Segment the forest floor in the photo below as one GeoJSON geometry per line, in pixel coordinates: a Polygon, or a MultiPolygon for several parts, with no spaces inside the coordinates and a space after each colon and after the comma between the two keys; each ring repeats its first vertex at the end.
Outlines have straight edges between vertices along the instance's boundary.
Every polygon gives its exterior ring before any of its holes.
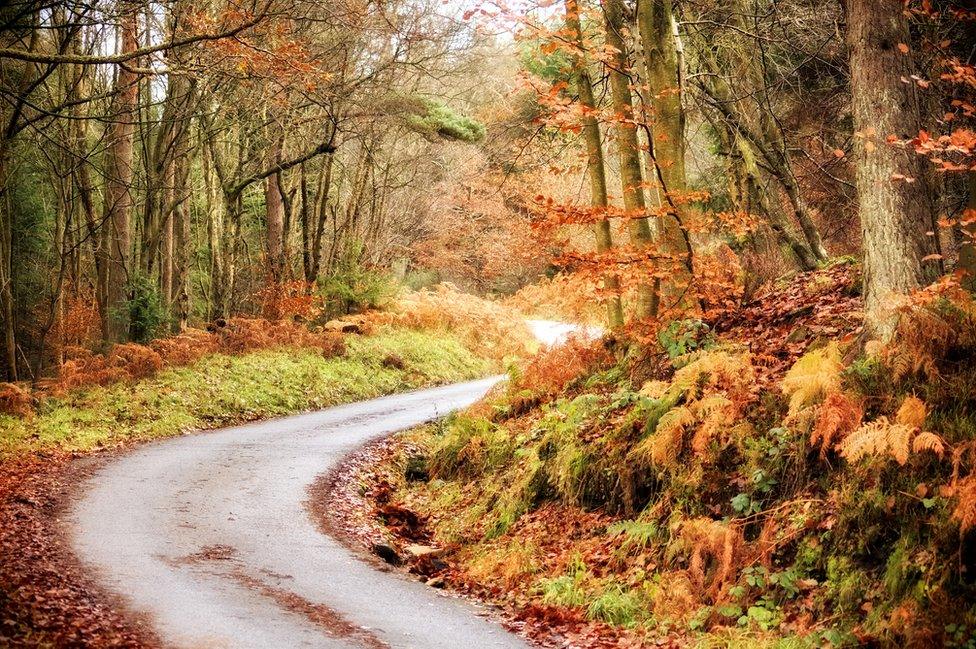
{"type": "Polygon", "coordinates": [[[659,350],[636,355],[605,346],[573,342],[539,357],[470,411],[368,448],[337,483],[357,485],[329,497],[330,527],[427,582],[501,606],[510,626],[548,647],[700,646],[705,647],[932,646],[969,647],[976,645],[972,515],[967,494],[974,428],[973,303],[967,296],[936,297],[910,306],[895,341],[881,350],[860,348],[861,303],[857,265],[843,263],[780,281],[751,302],[707,323],[689,322],[665,333],[659,350]]]}
{"type": "Polygon", "coordinates": [[[442,329],[426,331],[381,324],[372,336],[346,336],[343,353],[324,354],[322,349],[266,349],[238,355],[212,354],[183,367],[166,368],[149,378],[74,389],[44,397],[24,416],[0,415],[0,556],[0,646],[155,646],[158,640],[146,623],[120,613],[118,602],[92,581],[78,565],[64,538],[62,521],[68,497],[76,485],[109,460],[146,441],[372,398],[380,395],[466,380],[486,375],[499,364],[469,349],[462,338],[442,329]]]}

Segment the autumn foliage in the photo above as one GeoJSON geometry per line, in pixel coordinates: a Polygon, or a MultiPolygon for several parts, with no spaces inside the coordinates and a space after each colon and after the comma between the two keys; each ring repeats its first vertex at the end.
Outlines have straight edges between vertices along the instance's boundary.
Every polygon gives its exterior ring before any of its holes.
{"type": "Polygon", "coordinates": [[[16,416],[21,417],[29,415],[32,411],[31,396],[29,392],[23,388],[15,384],[9,383],[0,383],[0,414],[16,416]]]}
{"type": "Polygon", "coordinates": [[[319,348],[326,357],[340,356],[345,352],[341,334],[332,332],[314,331],[301,324],[289,320],[273,321],[260,319],[234,318],[213,327],[213,332],[191,328],[175,336],[155,340],[149,345],[130,343],[116,345],[106,354],[99,354],[80,347],[68,348],[65,352],[67,359],[63,364],[57,379],[42,384],[55,393],[92,385],[105,385],[124,380],[135,380],[150,377],[165,367],[175,367],[187,365],[213,353],[238,354],[264,349],[286,347],[319,348]]]}
{"type": "Polygon", "coordinates": [[[442,330],[452,332],[477,354],[485,358],[501,360],[506,357],[523,355],[532,337],[522,317],[504,306],[460,291],[451,284],[442,283],[431,289],[402,293],[390,308],[365,313],[365,322],[375,325],[386,325],[432,331],[442,330]]]}
{"type": "Polygon", "coordinates": [[[602,341],[573,336],[563,343],[540,351],[518,373],[509,390],[515,392],[527,390],[537,397],[549,398],[561,392],[574,380],[609,366],[614,358],[604,346],[602,341]]]}

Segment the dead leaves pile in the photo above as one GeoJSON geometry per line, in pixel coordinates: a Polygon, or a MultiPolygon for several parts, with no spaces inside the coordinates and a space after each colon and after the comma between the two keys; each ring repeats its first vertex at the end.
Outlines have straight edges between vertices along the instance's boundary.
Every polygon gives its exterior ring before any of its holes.
{"type": "Polygon", "coordinates": [[[785,284],[772,286],[749,303],[719,315],[710,323],[722,339],[746,344],[759,370],[754,389],[758,392],[771,389],[802,354],[816,341],[835,340],[855,335],[860,332],[863,320],[863,301],[856,291],[859,278],[859,268],[849,264],[840,264],[827,269],[797,274],[785,284]]]}
{"type": "Polygon", "coordinates": [[[67,454],[41,457],[32,455],[0,463],[0,611],[0,646],[13,648],[43,646],[103,648],[108,647],[159,647],[158,640],[147,627],[124,618],[113,604],[84,574],[74,559],[61,532],[58,518],[70,486],[81,477],[79,468],[67,454]]]}

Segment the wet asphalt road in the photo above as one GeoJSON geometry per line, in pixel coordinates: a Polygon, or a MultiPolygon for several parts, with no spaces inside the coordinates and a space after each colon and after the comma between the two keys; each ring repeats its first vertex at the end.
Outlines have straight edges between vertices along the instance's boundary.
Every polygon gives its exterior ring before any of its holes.
{"type": "MultiPolygon", "coordinates": [[[[146,616],[166,643],[175,647],[197,648],[394,647],[459,649],[525,647],[525,642],[481,615],[477,605],[453,598],[395,573],[380,572],[338,542],[320,532],[305,508],[308,486],[365,443],[449,413],[477,401],[500,377],[386,397],[311,413],[166,440],[146,446],[103,467],[86,486],[68,514],[68,530],[75,552],[103,586],[122,597],[132,612],[146,616]]],[[[529,323],[542,342],[555,343],[573,329],[564,325],[534,321],[529,323]]]]}

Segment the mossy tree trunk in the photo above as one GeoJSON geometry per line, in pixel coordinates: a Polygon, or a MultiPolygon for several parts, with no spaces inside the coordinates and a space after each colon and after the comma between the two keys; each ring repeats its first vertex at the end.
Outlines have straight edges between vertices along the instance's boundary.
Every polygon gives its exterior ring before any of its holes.
{"type": "Polygon", "coordinates": [[[666,251],[680,259],[681,263],[674,270],[673,278],[665,292],[674,295],[676,302],[687,302],[688,288],[693,278],[693,252],[688,227],[692,218],[693,209],[679,199],[681,193],[688,191],[685,157],[685,115],[682,103],[682,85],[679,53],[673,20],[672,0],[640,0],[637,4],[637,24],[643,50],[650,106],[652,110],[653,124],[648,137],[650,147],[649,176],[657,181],[660,197],[659,203],[670,207],[675,214],[661,217],[661,240],[666,251]]]}
{"type": "MultiPolygon", "coordinates": [[[[574,81],[578,91],[580,102],[587,111],[583,119],[583,130],[587,153],[587,167],[590,184],[591,203],[594,207],[605,208],[609,206],[605,166],[600,126],[595,116],[596,105],[587,61],[584,55],[585,49],[577,0],[566,0],[565,5],[567,30],[575,45],[574,68],[574,81]]],[[[610,294],[607,299],[607,309],[608,325],[612,330],[624,326],[623,313],[620,295],[620,282],[616,275],[609,273],[604,278],[605,287],[610,294]]],[[[612,249],[612,237],[609,220],[604,218],[594,224],[597,251],[603,253],[612,249]]]]}
{"type": "MultiPolygon", "coordinates": [[[[650,225],[646,217],[637,216],[647,212],[640,158],[640,149],[634,115],[629,73],[630,65],[628,50],[623,40],[624,20],[624,9],[622,0],[604,0],[603,7],[605,20],[606,42],[614,51],[610,65],[609,75],[612,105],[619,121],[615,127],[624,207],[630,214],[628,225],[631,244],[637,249],[647,249],[653,241],[650,225]]],[[[634,313],[637,318],[651,318],[657,316],[659,305],[659,280],[655,278],[638,286],[638,302],[634,313]]]]}

